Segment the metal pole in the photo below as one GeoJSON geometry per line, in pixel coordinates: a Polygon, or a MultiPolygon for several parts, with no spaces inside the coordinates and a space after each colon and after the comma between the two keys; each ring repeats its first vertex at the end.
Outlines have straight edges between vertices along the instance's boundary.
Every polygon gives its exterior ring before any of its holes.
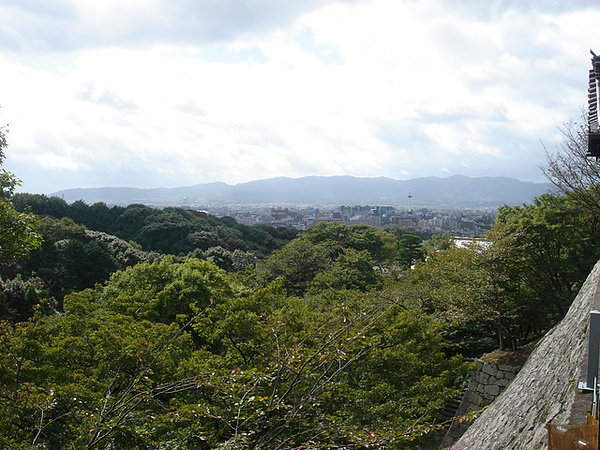
{"type": "Polygon", "coordinates": [[[586,384],[588,389],[594,389],[596,380],[598,377],[598,373],[600,353],[600,311],[596,310],[590,312],[589,336],[588,345],[588,363],[586,384]]]}

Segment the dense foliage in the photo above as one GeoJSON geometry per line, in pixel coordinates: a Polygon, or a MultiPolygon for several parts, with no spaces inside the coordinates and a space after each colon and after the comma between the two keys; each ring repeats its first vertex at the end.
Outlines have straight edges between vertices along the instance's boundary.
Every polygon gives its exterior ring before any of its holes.
{"type": "MultiPolygon", "coordinates": [[[[15,190],[20,184],[20,180],[11,173],[5,169],[0,169],[0,267],[14,258],[26,256],[30,250],[40,245],[41,241],[40,236],[34,231],[35,221],[35,217],[22,211],[18,211],[15,207],[12,201],[15,190]]],[[[2,165],[5,157],[5,149],[7,144],[5,127],[0,127],[0,166],[2,165]]]]}
{"type": "MultiPolygon", "coordinates": [[[[348,227],[340,224],[319,224],[264,259],[258,249],[249,264],[233,259],[226,264],[225,231],[237,229],[231,221],[204,217],[198,218],[175,208],[157,213],[148,208],[146,217],[183,217],[212,221],[215,227],[192,231],[179,238],[199,244],[187,257],[161,256],[161,252],[148,252],[142,247],[157,249],[167,241],[163,236],[151,245],[143,240],[148,226],[165,222],[145,220],[119,234],[138,237],[140,243],[91,230],[68,216],[64,203],[48,197],[20,195],[20,209],[36,209],[22,201],[27,198],[63,208],[47,209],[36,230],[45,238],[43,246],[25,260],[15,261],[4,272],[15,277],[4,282],[5,317],[1,339],[4,362],[0,379],[1,422],[6,425],[0,443],[9,448],[231,448],[290,448],[298,446],[364,448],[403,448],[427,438],[440,421],[440,409],[463,379],[468,367],[459,356],[449,357],[444,353],[438,321],[395,293],[381,296],[376,293],[414,260],[425,257],[411,233],[363,226],[348,227]],[[403,239],[411,244],[409,253],[402,249],[403,239]]],[[[257,236],[286,237],[284,231],[257,229],[257,236]]],[[[146,210],[138,205],[123,210],[146,210]]]]}
{"type": "Polygon", "coordinates": [[[184,255],[194,251],[201,252],[217,247],[233,252],[237,250],[256,253],[262,257],[275,249],[280,248],[296,236],[297,230],[288,228],[276,228],[268,226],[249,226],[238,223],[230,217],[219,218],[202,212],[174,207],[170,207],[159,209],[139,204],[132,204],[125,207],[117,206],[109,207],[103,203],[88,205],[81,200],[70,204],[59,198],[36,194],[19,193],[14,195],[13,202],[16,208],[21,211],[29,211],[41,216],[50,216],[56,218],[68,218],[90,229],[107,233],[118,237],[126,241],[133,241],[139,244],[143,250],[178,255],[184,255]]]}
{"type": "Polygon", "coordinates": [[[115,273],[105,285],[66,296],[63,315],[40,315],[12,327],[4,323],[0,340],[4,360],[0,370],[0,421],[7,426],[0,434],[0,443],[7,448],[106,448],[168,448],[290,448],[300,446],[364,448],[403,448],[430,431],[444,402],[456,392],[451,388],[467,369],[459,357],[447,358],[442,351],[438,326],[432,318],[392,298],[352,291],[312,299],[287,296],[281,279],[252,292],[228,280],[227,273],[209,261],[163,258],[115,273]]]}

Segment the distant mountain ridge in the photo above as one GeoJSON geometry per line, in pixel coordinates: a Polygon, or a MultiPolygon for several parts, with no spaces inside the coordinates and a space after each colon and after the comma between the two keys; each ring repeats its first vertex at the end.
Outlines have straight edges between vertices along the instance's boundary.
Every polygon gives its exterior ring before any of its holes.
{"type": "Polygon", "coordinates": [[[348,176],[310,176],[298,178],[279,177],[231,185],[220,182],[194,185],[187,187],[145,189],[126,187],[85,188],[61,190],[52,194],[63,198],[69,202],[82,200],[89,204],[100,202],[119,205],[138,203],[153,205],[192,205],[231,204],[347,204],[407,205],[410,191],[412,206],[496,207],[503,204],[514,205],[526,203],[550,189],[549,183],[524,182],[510,177],[469,177],[461,175],[454,175],[446,178],[428,177],[400,180],[383,177],[367,178],[348,176]]]}

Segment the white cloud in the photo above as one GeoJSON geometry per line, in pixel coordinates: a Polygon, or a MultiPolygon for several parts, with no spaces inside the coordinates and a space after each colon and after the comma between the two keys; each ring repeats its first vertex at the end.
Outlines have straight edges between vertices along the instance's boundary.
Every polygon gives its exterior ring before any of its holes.
{"type": "Polygon", "coordinates": [[[173,186],[215,181],[234,183],[275,176],[332,175],[388,176],[400,178],[438,174],[506,175],[541,181],[538,165],[544,162],[540,141],[556,142],[557,127],[585,105],[589,39],[600,19],[600,6],[590,3],[544,7],[540,2],[447,2],[440,0],[402,0],[286,2],[256,0],[248,1],[169,2],[156,0],[149,2],[0,2],[0,15],[12,19],[0,26],[0,38],[10,36],[13,50],[0,50],[0,116],[12,124],[7,166],[18,168],[27,188],[42,189],[29,180],[27,167],[46,168],[53,182],[44,182],[45,191],[78,186],[141,183],[138,177],[118,178],[118,174],[148,172],[147,182],[173,186]],[[74,177],[60,178],[65,169],[74,177]]]}

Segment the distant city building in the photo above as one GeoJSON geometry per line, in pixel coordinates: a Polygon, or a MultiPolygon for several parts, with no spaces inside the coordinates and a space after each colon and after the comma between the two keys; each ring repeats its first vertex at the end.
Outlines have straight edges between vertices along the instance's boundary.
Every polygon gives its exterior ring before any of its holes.
{"type": "MultiPolygon", "coordinates": [[[[294,206],[290,205],[281,206],[249,205],[213,207],[211,213],[218,216],[230,216],[234,218],[240,223],[247,225],[267,225],[275,227],[291,227],[299,229],[303,229],[320,222],[337,222],[349,225],[356,225],[361,224],[378,227],[389,226],[406,228],[425,233],[451,233],[462,236],[475,236],[483,234],[491,225],[495,218],[495,210],[491,209],[479,210],[457,210],[422,208],[413,210],[384,205],[345,205],[337,207],[294,206]]],[[[206,210],[200,213],[207,214],[206,210]]]]}

